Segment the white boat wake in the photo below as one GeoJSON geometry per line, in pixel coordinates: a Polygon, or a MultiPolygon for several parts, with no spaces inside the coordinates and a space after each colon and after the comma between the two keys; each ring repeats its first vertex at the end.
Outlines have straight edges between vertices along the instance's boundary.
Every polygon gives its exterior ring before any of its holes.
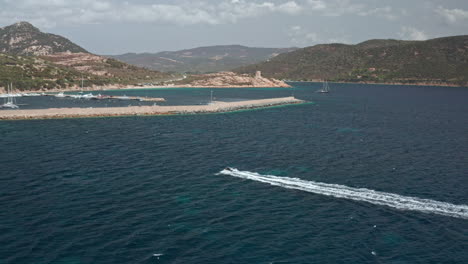
{"type": "Polygon", "coordinates": [[[240,171],[233,168],[221,170],[220,174],[228,175],[240,178],[247,179],[285,188],[299,190],[334,197],[366,202],[373,204],[387,206],[402,210],[408,210],[441,215],[464,219],[468,219],[468,205],[459,205],[427,199],[424,199],[377,191],[364,188],[355,188],[342,185],[322,183],[318,182],[302,180],[297,178],[281,177],[270,175],[262,175],[257,173],[245,171],[240,171]]]}

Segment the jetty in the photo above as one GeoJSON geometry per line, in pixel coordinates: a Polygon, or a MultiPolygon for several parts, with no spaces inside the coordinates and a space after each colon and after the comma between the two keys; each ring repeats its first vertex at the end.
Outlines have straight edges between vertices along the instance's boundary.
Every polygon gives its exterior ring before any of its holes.
{"type": "Polygon", "coordinates": [[[0,111],[0,120],[42,119],[78,118],[93,117],[131,116],[164,115],[191,114],[229,112],[245,109],[254,109],[274,106],[294,104],[304,103],[304,101],[291,97],[285,97],[283,98],[276,98],[230,102],[214,101],[206,105],[169,106],[152,105],[154,106],[140,106],[118,107],[86,108],[60,108],[38,109],[10,110],[4,110],[0,111]]]}

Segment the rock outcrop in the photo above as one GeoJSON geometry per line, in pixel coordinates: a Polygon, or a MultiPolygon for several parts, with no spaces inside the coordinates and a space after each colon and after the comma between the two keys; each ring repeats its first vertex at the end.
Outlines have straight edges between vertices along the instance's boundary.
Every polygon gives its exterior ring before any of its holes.
{"type": "Polygon", "coordinates": [[[47,55],[59,52],[87,52],[86,50],[63,37],[56,35],[42,32],[37,28],[27,22],[19,22],[12,25],[0,29],[0,52],[4,53],[8,53],[16,55],[33,55],[40,56],[47,55]]]}
{"type": "Polygon", "coordinates": [[[290,87],[289,85],[282,81],[270,78],[265,78],[258,74],[254,77],[247,74],[237,74],[233,72],[222,72],[216,73],[192,76],[184,81],[186,85],[197,87],[290,87]]]}

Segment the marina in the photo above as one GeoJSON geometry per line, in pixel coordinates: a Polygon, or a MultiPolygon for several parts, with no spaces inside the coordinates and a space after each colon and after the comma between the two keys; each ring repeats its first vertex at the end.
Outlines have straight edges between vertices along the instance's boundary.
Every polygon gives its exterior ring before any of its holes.
{"type": "Polygon", "coordinates": [[[5,94],[0,94],[0,98],[4,98],[6,104],[0,105],[0,108],[17,108],[21,105],[15,103],[16,107],[10,107],[17,98],[26,97],[44,97],[67,98],[71,99],[94,100],[110,100],[127,101],[150,102],[163,102],[167,101],[163,98],[147,97],[137,96],[115,95],[105,95],[99,94],[95,95],[91,93],[85,94],[81,93],[77,94],[66,94],[63,92],[51,94],[52,93],[14,93],[10,92],[5,94]]]}
{"type": "Polygon", "coordinates": [[[166,100],[163,98],[144,97],[134,96],[125,96],[127,95],[122,96],[102,95],[101,94],[95,95],[91,93],[87,94],[69,94],[60,93],[56,94],[47,94],[44,96],[54,96],[58,98],[64,98],[83,99],[104,100],[133,100],[143,102],[163,102],[166,100]]]}
{"type": "Polygon", "coordinates": [[[163,102],[166,100],[163,98],[144,97],[136,96],[121,96],[103,95],[99,94],[95,95],[91,93],[85,94],[82,93],[78,94],[66,94],[62,92],[53,94],[49,93],[12,93],[0,94],[0,98],[7,98],[28,97],[49,96],[53,96],[57,98],[64,98],[83,99],[106,100],[134,100],[144,102],[163,102]]]}

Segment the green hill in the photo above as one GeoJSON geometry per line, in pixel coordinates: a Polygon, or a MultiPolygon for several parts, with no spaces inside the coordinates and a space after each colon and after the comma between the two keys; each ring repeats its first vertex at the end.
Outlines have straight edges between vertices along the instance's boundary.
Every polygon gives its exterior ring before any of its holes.
{"type": "Polygon", "coordinates": [[[149,70],[130,65],[116,60],[85,53],[65,54],[60,53],[46,57],[28,56],[22,56],[0,53],[0,87],[6,87],[8,83],[12,82],[17,90],[43,90],[65,88],[80,86],[82,77],[83,77],[85,86],[122,85],[138,85],[142,83],[152,83],[157,84],[167,80],[180,78],[176,76],[149,70]]]}
{"type": "Polygon", "coordinates": [[[29,56],[20,56],[0,53],[0,87],[6,87],[7,83],[14,83],[15,88],[19,90],[48,89],[70,86],[79,85],[82,75],[86,80],[86,85],[101,85],[108,84],[109,80],[103,79],[96,76],[81,73],[73,69],[56,65],[46,60],[37,57],[29,56]]]}
{"type": "Polygon", "coordinates": [[[318,45],[279,55],[269,61],[235,69],[240,73],[253,73],[258,70],[262,71],[264,76],[281,79],[296,80],[316,80],[327,79],[333,81],[355,82],[406,83],[423,83],[468,85],[468,35],[433,39],[425,41],[377,40],[370,40],[356,45],[334,44],[318,45]]]}

